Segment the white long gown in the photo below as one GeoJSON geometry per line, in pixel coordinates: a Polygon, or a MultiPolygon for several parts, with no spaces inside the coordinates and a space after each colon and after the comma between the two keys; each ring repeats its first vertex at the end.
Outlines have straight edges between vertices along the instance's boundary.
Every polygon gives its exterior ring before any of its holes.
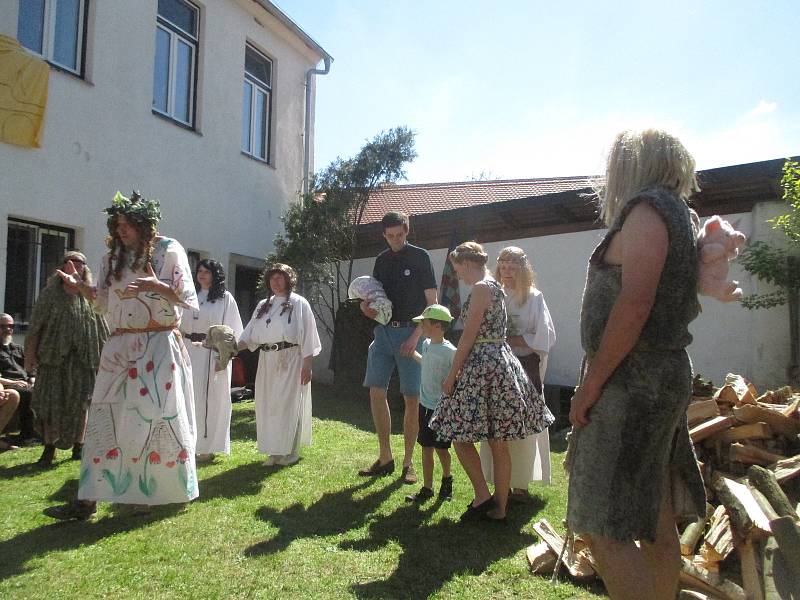
{"type": "MultiPolygon", "coordinates": [[[[197,433],[196,454],[221,453],[230,454],[230,431],[231,409],[230,386],[232,371],[232,363],[228,364],[226,369],[218,372],[214,370],[216,353],[212,350],[193,343],[186,339],[186,346],[191,360],[193,377],[195,416],[195,424],[197,433]]],[[[223,297],[213,302],[208,301],[208,290],[201,290],[198,294],[199,310],[184,315],[181,329],[185,333],[206,333],[211,325],[225,325],[230,326],[238,340],[242,333],[243,327],[236,302],[230,292],[226,291],[223,297]]]]}
{"type": "MultiPolygon", "coordinates": [[[[556,339],[554,325],[542,293],[537,288],[532,288],[524,305],[519,306],[513,297],[507,297],[507,307],[510,335],[522,335],[526,347],[511,347],[517,356],[526,356],[536,352],[540,358],[539,368],[540,380],[544,384],[548,355],[556,339]]],[[[548,428],[521,440],[509,440],[508,445],[512,465],[510,486],[515,489],[527,489],[530,482],[537,480],[548,486],[551,479],[551,469],[549,435],[548,428]]],[[[481,442],[480,449],[481,465],[486,481],[493,484],[493,466],[491,452],[487,442],[481,442]]]]}
{"type": "Polygon", "coordinates": [[[148,274],[142,269],[134,271],[125,266],[120,282],[112,278],[109,286],[104,283],[109,264],[104,258],[98,280],[96,308],[105,314],[112,335],[104,346],[90,406],[80,471],[78,499],[105,500],[122,503],[155,505],[186,502],[198,496],[194,451],[195,447],[194,408],[191,366],[182,338],[178,332],[184,310],[198,307],[187,256],[181,245],[174,239],[160,238],[155,245],[152,257],[153,267],[159,280],[170,285],[179,299],[177,306],[159,294],[148,292],[129,298],[123,293],[127,284],[148,274]]]}
{"type": "Polygon", "coordinates": [[[284,342],[299,344],[293,347],[276,351],[260,351],[255,388],[255,403],[258,452],[278,456],[296,455],[300,447],[310,445],[312,437],[311,384],[301,385],[302,357],[317,356],[321,350],[321,344],[312,310],[306,299],[292,292],[288,300],[282,297],[273,296],[271,309],[259,319],[255,317],[266,300],[262,300],[257,306],[240,339],[252,351],[257,351],[260,345],[284,342]],[[291,305],[291,310],[282,306],[287,302],[291,305]]]}

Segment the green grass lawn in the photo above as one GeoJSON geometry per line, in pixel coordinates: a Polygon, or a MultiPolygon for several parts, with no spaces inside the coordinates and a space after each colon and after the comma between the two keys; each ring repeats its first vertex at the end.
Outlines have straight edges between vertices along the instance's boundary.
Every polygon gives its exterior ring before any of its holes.
{"type": "MultiPolygon", "coordinates": [[[[0,454],[0,598],[483,598],[602,598],[602,587],[584,588],[564,582],[554,588],[545,577],[530,575],[523,550],[536,539],[530,525],[544,516],[558,529],[565,511],[566,487],[562,468],[563,448],[554,443],[552,487],[532,486],[536,502],[511,507],[508,524],[481,523],[461,524],[456,520],[472,497],[469,482],[454,457],[454,500],[443,503],[430,501],[421,508],[405,503],[404,495],[417,489],[390,477],[368,480],[358,477],[356,471],[374,460],[377,448],[367,402],[360,398],[338,397],[328,388],[317,384],[314,394],[314,445],[303,450],[301,462],[291,467],[266,467],[256,449],[253,403],[234,405],[232,455],[199,467],[200,497],[186,507],[160,506],[147,516],[135,516],[108,504],[101,504],[95,522],[58,523],[41,514],[44,508],[73,498],[77,490],[78,463],[68,460],[69,452],[60,450],[55,468],[43,472],[32,465],[41,452],[41,446],[0,454]]],[[[401,437],[393,436],[396,453],[401,447],[401,437]]],[[[416,454],[415,467],[421,477],[420,454],[416,454]]]]}

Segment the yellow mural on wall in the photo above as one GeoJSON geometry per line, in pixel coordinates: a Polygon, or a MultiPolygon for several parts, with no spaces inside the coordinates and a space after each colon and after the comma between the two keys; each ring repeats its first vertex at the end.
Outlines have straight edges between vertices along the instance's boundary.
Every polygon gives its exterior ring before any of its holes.
{"type": "Polygon", "coordinates": [[[0,141],[24,147],[41,147],[41,139],[43,130],[48,89],[50,67],[45,61],[25,51],[16,39],[0,34],[0,141]]]}

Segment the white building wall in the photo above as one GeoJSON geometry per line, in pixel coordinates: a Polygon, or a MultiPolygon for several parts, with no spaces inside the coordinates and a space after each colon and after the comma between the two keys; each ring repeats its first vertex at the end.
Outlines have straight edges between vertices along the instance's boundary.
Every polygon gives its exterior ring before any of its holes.
{"type": "MultiPolygon", "coordinates": [[[[786,307],[750,311],[735,303],[723,303],[701,296],[703,311],[690,327],[694,340],[689,349],[695,371],[719,384],[728,372],[739,373],[752,380],[759,390],[787,383],[785,368],[789,358],[788,313],[786,307]]],[[[496,242],[485,244],[492,266],[502,247],[513,245],[523,248],[535,267],[538,287],[543,293],[555,324],[557,340],[549,358],[546,384],[576,386],[582,354],[579,326],[580,309],[588,258],[605,233],[605,229],[591,231],[496,242]]],[[[723,216],[753,240],[775,240],[778,236],[764,220],[786,211],[784,204],[776,202],[757,205],[751,213],[723,216]]],[[[746,294],[768,291],[766,286],[753,278],[734,262],[731,266],[730,277],[739,281],[746,294]]],[[[354,266],[354,276],[371,275],[374,258],[357,260],[354,266]]],[[[431,251],[436,276],[439,281],[446,258],[446,249],[431,251]]],[[[461,284],[462,303],[466,298],[469,290],[461,284]]],[[[325,352],[329,351],[330,343],[326,339],[323,343],[325,352]]],[[[319,364],[327,364],[327,358],[319,364]]]]}
{"type": "MultiPolygon", "coordinates": [[[[196,3],[201,7],[196,131],[188,130],[151,113],[157,0],[95,0],[90,2],[85,80],[52,68],[50,72],[49,95],[42,149],[25,149],[0,142],[0,307],[5,295],[7,220],[10,216],[77,229],[77,246],[85,251],[91,265],[97,265],[104,250],[105,216],[102,212],[118,189],[128,196],[133,188],[162,201],[161,232],[177,239],[185,246],[221,261],[229,269],[229,287],[233,288],[232,254],[259,259],[272,249],[273,236],[282,229],[279,216],[302,187],[305,72],[321,58],[251,0],[208,0],[196,3]],[[241,153],[243,66],[246,41],[273,59],[272,165],[257,161],[241,153]]],[[[16,38],[17,0],[0,1],[0,32],[16,38]]]]}

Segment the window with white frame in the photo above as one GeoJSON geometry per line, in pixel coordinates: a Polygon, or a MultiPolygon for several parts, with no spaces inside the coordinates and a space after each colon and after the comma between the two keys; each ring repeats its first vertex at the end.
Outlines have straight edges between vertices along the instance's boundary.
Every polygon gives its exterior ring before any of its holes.
{"type": "Polygon", "coordinates": [[[199,8],[184,0],[158,0],[158,9],[156,30],[153,99],[152,105],[154,110],[188,126],[193,126],[194,120],[196,67],[197,61],[199,8]]]}
{"type": "Polygon", "coordinates": [[[4,306],[3,312],[13,315],[16,322],[25,327],[30,318],[33,306],[41,289],[45,286],[47,279],[55,272],[66,250],[74,248],[75,234],[73,229],[17,219],[8,218],[8,227],[6,275],[4,306]]]}
{"type": "Polygon", "coordinates": [[[19,0],[18,25],[17,37],[21,45],[38,54],[52,64],[72,72],[78,75],[82,75],[85,28],[85,16],[88,0],[19,0]]]}
{"type": "Polygon", "coordinates": [[[245,50],[245,66],[243,100],[242,146],[243,152],[270,163],[270,150],[272,79],[272,61],[248,45],[245,50]]]}

